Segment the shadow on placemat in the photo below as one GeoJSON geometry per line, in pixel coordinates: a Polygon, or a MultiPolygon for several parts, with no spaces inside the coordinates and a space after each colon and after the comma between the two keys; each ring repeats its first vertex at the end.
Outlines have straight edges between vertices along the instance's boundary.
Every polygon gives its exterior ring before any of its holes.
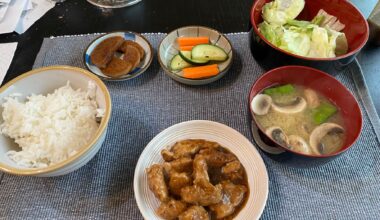
{"type": "Polygon", "coordinates": [[[1,184],[1,183],[4,177],[4,173],[0,172],[0,186],[1,184]]]}

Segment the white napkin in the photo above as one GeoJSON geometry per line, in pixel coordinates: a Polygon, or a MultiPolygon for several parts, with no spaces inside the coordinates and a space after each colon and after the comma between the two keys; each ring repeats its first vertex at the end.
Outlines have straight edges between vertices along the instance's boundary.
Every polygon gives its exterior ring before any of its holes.
{"type": "Polygon", "coordinates": [[[1,22],[7,11],[9,4],[7,3],[5,4],[0,6],[0,22],[1,22]]]}
{"type": "Polygon", "coordinates": [[[0,6],[0,34],[9,33],[15,31],[20,34],[22,34],[48,11],[55,6],[55,2],[50,0],[0,0],[0,2],[7,1],[11,3],[0,6]]]}
{"type": "Polygon", "coordinates": [[[27,11],[33,9],[33,7],[32,0],[27,0],[27,3],[25,5],[24,11],[27,11]]]}
{"type": "Polygon", "coordinates": [[[3,18],[0,23],[0,34],[5,33],[9,33],[14,31],[20,19],[22,13],[28,0],[12,0],[9,4],[6,12],[4,17],[3,18]]]}
{"type": "Polygon", "coordinates": [[[15,29],[15,30],[18,34],[22,34],[40,18],[48,11],[55,6],[55,2],[54,2],[47,0],[28,0],[32,2],[33,6],[33,8],[23,13],[15,29]]]}
{"type": "Polygon", "coordinates": [[[0,57],[0,84],[2,83],[5,76],[8,70],[13,58],[15,52],[17,47],[17,42],[13,42],[15,43],[6,43],[0,44],[0,52],[1,50],[0,57]]]}

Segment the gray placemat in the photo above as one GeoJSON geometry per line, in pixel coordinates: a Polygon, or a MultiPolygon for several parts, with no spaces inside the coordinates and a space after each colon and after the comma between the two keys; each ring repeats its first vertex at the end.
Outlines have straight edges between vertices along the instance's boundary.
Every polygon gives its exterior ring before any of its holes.
{"type": "MultiPolygon", "coordinates": [[[[62,177],[47,178],[19,177],[5,174],[0,186],[0,218],[21,219],[142,219],[133,195],[133,179],[134,169],[140,154],[146,145],[154,136],[167,127],[186,120],[203,119],[218,121],[234,128],[252,140],[247,119],[247,96],[251,85],[264,71],[252,57],[249,50],[247,33],[227,34],[234,47],[236,54],[232,68],[226,76],[213,84],[197,87],[192,87],[179,84],[169,78],[160,68],[156,57],[147,72],[135,79],[123,82],[106,82],[112,96],[113,108],[112,117],[106,139],[99,153],[85,166],[77,171],[62,177]]],[[[355,63],[336,76],[360,101],[364,119],[364,124],[361,136],[353,148],[337,159],[323,166],[306,169],[289,168],[263,155],[270,178],[269,197],[261,219],[380,219],[380,157],[379,140],[376,136],[374,127],[379,125],[378,119],[368,95],[359,65],[355,63]]],[[[97,36],[91,35],[45,39],[34,66],[37,67],[61,64],[84,67],[82,59],[83,52],[88,43],[97,36]]],[[[155,49],[165,34],[145,34],[155,49]]]]}

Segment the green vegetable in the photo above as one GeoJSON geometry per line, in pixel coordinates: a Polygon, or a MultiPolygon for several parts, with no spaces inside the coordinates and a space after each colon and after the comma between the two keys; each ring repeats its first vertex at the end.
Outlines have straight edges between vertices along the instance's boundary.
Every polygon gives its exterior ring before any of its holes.
{"type": "Polygon", "coordinates": [[[311,34],[310,39],[311,39],[309,52],[306,56],[313,57],[323,57],[321,58],[335,57],[333,45],[330,44],[329,40],[329,36],[327,30],[318,26],[315,26],[312,31],[311,34]]]}
{"type": "Polygon", "coordinates": [[[305,3],[304,0],[275,0],[265,4],[262,11],[262,16],[264,20],[259,26],[259,30],[267,40],[279,48],[294,54],[307,57],[320,58],[329,58],[339,56],[347,53],[348,49],[347,39],[344,33],[339,31],[344,28],[344,24],[340,23],[338,19],[321,9],[315,17],[310,21],[294,20],[303,9],[305,3]]]}
{"type": "Polygon", "coordinates": [[[191,56],[193,60],[213,61],[224,61],[228,59],[228,54],[220,47],[215,45],[205,44],[201,44],[193,47],[191,52],[191,56]]]}
{"type": "Polygon", "coordinates": [[[308,54],[309,57],[319,57],[326,58],[333,57],[347,53],[348,49],[348,45],[346,37],[344,33],[335,31],[328,28],[324,28],[316,26],[312,30],[311,39],[310,50],[308,54]]]}
{"type": "Polygon", "coordinates": [[[343,32],[339,32],[329,29],[327,29],[329,36],[329,43],[332,49],[335,53],[335,55],[339,56],[340,55],[346,54],[348,50],[348,44],[347,39],[344,33],[343,32]]]}
{"type": "Polygon", "coordinates": [[[284,85],[270,88],[264,90],[264,94],[271,95],[283,95],[293,93],[295,89],[293,85],[289,84],[284,85]]]}
{"type": "Polygon", "coordinates": [[[189,67],[192,65],[188,63],[185,60],[184,61],[178,53],[177,55],[175,55],[172,59],[169,64],[170,68],[170,69],[175,70],[182,70],[184,68],[189,67]]]}
{"type": "Polygon", "coordinates": [[[313,120],[315,124],[321,124],[325,122],[333,115],[337,112],[337,108],[333,105],[326,102],[322,102],[316,109],[313,109],[312,114],[313,120]]]}
{"type": "Polygon", "coordinates": [[[306,29],[299,28],[295,27],[291,27],[287,30],[285,30],[283,37],[282,35],[281,43],[279,47],[280,48],[282,49],[301,56],[307,56],[310,50],[311,42],[309,31],[306,29]]]}
{"type": "Polygon", "coordinates": [[[300,14],[303,9],[305,4],[305,0],[275,0],[271,2],[266,4],[265,4],[262,10],[262,14],[265,21],[269,23],[277,24],[278,25],[282,25],[286,23],[290,20],[294,19],[300,14]]]}
{"type": "Polygon", "coordinates": [[[318,15],[314,17],[311,22],[312,23],[319,26],[322,24],[325,19],[325,16],[322,15],[318,15]]]}
{"type": "Polygon", "coordinates": [[[198,60],[192,59],[191,51],[179,51],[179,55],[180,55],[182,59],[188,63],[195,65],[201,65],[206,64],[210,61],[206,60],[198,60]]]}
{"type": "Polygon", "coordinates": [[[311,24],[312,24],[312,23],[308,21],[298,20],[289,20],[287,23],[288,25],[293,26],[304,28],[307,27],[311,24]]]}
{"type": "Polygon", "coordinates": [[[263,34],[266,39],[276,46],[280,46],[281,44],[281,40],[282,36],[284,33],[283,29],[281,26],[273,24],[270,24],[264,21],[260,24],[259,25],[259,31],[263,34]]]}

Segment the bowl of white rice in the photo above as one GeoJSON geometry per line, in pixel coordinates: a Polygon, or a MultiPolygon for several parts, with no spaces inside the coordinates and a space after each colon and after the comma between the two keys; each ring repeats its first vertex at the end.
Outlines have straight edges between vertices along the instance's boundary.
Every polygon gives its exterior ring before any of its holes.
{"type": "Polygon", "coordinates": [[[84,69],[67,66],[51,66],[32,70],[12,80],[0,88],[0,171],[12,174],[45,177],[64,175],[80,168],[93,158],[100,148],[105,139],[107,128],[111,113],[111,100],[110,95],[105,85],[100,79],[84,69]]]}

